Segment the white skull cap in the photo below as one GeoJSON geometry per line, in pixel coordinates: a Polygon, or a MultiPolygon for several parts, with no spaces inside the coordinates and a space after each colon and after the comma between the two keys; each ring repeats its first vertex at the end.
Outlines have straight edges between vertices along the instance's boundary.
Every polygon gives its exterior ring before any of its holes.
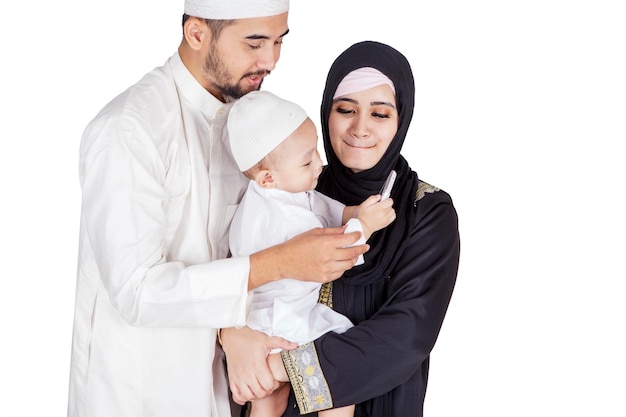
{"type": "Polygon", "coordinates": [[[184,13],[188,15],[208,19],[225,20],[251,18],[271,16],[281,14],[289,10],[289,0],[185,0],[184,9],[184,13]]]}

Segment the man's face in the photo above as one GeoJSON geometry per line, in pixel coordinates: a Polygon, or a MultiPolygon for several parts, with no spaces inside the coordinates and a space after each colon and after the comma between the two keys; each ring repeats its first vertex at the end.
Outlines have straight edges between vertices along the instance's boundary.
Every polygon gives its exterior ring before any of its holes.
{"type": "Polygon", "coordinates": [[[273,70],[280,56],[283,37],[288,33],[287,12],[279,15],[258,18],[240,19],[234,23],[223,28],[216,42],[212,42],[210,49],[205,60],[204,72],[208,82],[210,91],[226,97],[239,98],[249,92],[260,89],[263,78],[273,70]]]}

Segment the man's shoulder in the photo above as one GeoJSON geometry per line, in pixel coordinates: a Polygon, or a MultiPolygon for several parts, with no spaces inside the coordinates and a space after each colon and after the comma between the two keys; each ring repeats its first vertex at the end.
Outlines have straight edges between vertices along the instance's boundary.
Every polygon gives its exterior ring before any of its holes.
{"type": "Polygon", "coordinates": [[[144,75],[141,79],[108,102],[88,123],[83,133],[81,143],[81,154],[100,149],[114,143],[137,141],[149,142],[164,152],[167,150],[167,143],[180,126],[182,122],[178,109],[176,88],[170,72],[168,73],[167,65],[156,68],[144,75]]]}
{"type": "Polygon", "coordinates": [[[138,115],[147,112],[153,113],[161,108],[165,110],[167,108],[166,103],[171,102],[171,98],[175,97],[176,91],[171,72],[166,64],[155,68],[142,76],[140,79],[120,93],[107,103],[98,114],[95,118],[115,115],[130,114],[138,115]]]}

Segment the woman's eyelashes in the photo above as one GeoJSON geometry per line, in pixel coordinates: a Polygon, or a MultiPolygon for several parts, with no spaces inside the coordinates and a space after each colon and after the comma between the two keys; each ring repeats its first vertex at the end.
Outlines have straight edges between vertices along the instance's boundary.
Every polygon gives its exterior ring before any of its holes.
{"type": "Polygon", "coordinates": [[[373,111],[372,116],[378,118],[382,118],[386,119],[390,118],[390,114],[384,113],[374,112],[373,111]]]}
{"type": "MultiPolygon", "coordinates": [[[[389,112],[373,111],[372,110],[371,115],[371,116],[375,118],[389,119],[391,116],[389,112]]],[[[346,114],[344,115],[352,114],[356,114],[356,110],[354,109],[349,108],[337,107],[335,111],[340,114],[346,114]]]]}
{"type": "Polygon", "coordinates": [[[345,108],[339,107],[337,107],[336,110],[339,114],[351,114],[356,112],[352,109],[345,108]]]}

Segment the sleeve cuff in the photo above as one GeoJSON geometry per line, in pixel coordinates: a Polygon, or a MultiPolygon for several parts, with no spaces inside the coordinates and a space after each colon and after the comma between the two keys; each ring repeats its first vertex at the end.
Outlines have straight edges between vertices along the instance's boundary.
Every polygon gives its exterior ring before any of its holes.
{"type": "MultiPolygon", "coordinates": [[[[361,237],[353,244],[349,246],[361,245],[367,243],[363,235],[363,228],[361,223],[357,218],[352,218],[347,221],[346,225],[346,229],[344,233],[350,233],[355,231],[359,231],[361,233],[361,237]]],[[[355,266],[360,265],[364,263],[364,259],[363,255],[359,255],[355,266]]]]}
{"type": "Polygon", "coordinates": [[[328,409],[333,407],[331,394],[328,385],[321,368],[314,343],[310,342],[295,349],[290,351],[282,351],[281,355],[301,414],[305,414],[328,409]]]}

